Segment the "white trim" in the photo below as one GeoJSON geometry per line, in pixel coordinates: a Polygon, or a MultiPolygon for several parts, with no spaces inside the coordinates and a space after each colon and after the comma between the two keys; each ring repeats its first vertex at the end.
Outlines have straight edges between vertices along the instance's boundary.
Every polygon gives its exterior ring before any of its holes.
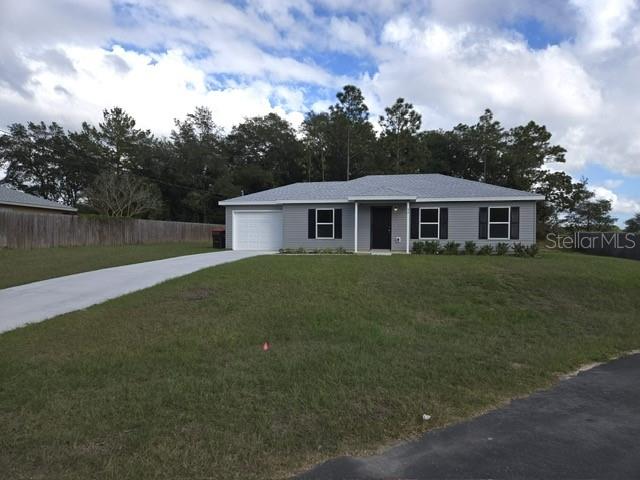
{"type": "Polygon", "coordinates": [[[0,209],[4,205],[24,207],[28,208],[41,209],[48,209],[53,210],[73,212],[77,212],[77,208],[72,207],[63,205],[57,206],[49,206],[26,203],[6,201],[0,201],[0,209]]]}
{"type": "Polygon", "coordinates": [[[354,223],[354,253],[358,253],[358,202],[355,202],[354,209],[354,218],[355,216],[354,223]]]}
{"type": "Polygon", "coordinates": [[[438,240],[440,235],[440,207],[420,207],[418,217],[418,236],[419,240],[438,240]],[[422,210],[433,210],[435,209],[438,213],[437,222],[422,222],[421,218],[423,218],[421,214],[422,210]],[[421,226],[424,225],[430,225],[437,224],[437,237],[422,237],[422,231],[421,226]]]}
{"type": "Polygon", "coordinates": [[[511,202],[516,201],[532,201],[545,200],[544,195],[533,195],[525,197],[514,196],[512,197],[455,197],[445,198],[447,197],[439,198],[417,198],[415,202],[419,203],[451,202],[466,202],[507,201],[511,202]]]}
{"type": "Polygon", "coordinates": [[[361,196],[351,196],[347,197],[347,201],[367,201],[365,200],[374,201],[400,200],[416,200],[416,196],[403,195],[401,196],[386,196],[366,195],[361,196]]]}
{"type": "Polygon", "coordinates": [[[335,208],[322,208],[320,209],[315,209],[315,224],[316,232],[315,239],[323,240],[330,239],[335,239],[335,208]],[[332,237],[319,237],[318,232],[318,225],[332,225],[332,237]],[[318,213],[320,210],[325,211],[332,211],[332,222],[318,222],[318,213]]]}
{"type": "Polygon", "coordinates": [[[410,202],[407,202],[406,205],[406,254],[410,253],[410,202]]]}
{"type": "Polygon", "coordinates": [[[453,197],[431,198],[420,198],[405,196],[391,197],[393,196],[382,196],[378,197],[372,196],[351,196],[346,199],[314,200],[315,199],[295,200],[255,201],[235,201],[232,199],[217,202],[219,206],[242,206],[265,205],[304,204],[343,204],[355,201],[369,200],[370,201],[407,200],[419,203],[469,202],[485,202],[490,201],[494,202],[501,201],[511,202],[516,201],[536,201],[545,200],[544,195],[532,195],[525,197],[520,196],[500,197],[453,197]]]}
{"type": "Polygon", "coordinates": [[[233,210],[233,214],[239,213],[243,213],[247,212],[254,213],[266,212],[275,213],[275,212],[282,213],[282,209],[254,209],[256,210],[248,209],[236,209],[238,210],[233,210]]]}
{"type": "Polygon", "coordinates": [[[487,240],[510,240],[510,234],[511,206],[488,206],[487,231],[487,240]],[[508,209],[508,220],[505,222],[491,222],[491,209],[508,209]],[[491,237],[491,224],[500,225],[507,224],[507,237],[491,237]]]}
{"type": "Polygon", "coordinates": [[[235,201],[232,199],[229,200],[219,201],[218,206],[243,206],[266,205],[274,205],[297,204],[347,204],[351,202],[344,199],[318,200],[311,199],[307,200],[288,200],[266,201],[235,201]]]}

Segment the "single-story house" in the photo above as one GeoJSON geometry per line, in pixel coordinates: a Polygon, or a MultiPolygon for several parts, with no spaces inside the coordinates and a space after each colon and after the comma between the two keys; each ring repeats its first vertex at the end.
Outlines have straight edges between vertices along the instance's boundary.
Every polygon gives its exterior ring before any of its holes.
{"type": "Polygon", "coordinates": [[[76,214],[78,209],[52,201],[14,189],[6,185],[0,185],[0,209],[24,212],[38,213],[76,214]]]}
{"type": "Polygon", "coordinates": [[[455,241],[462,244],[466,241],[475,241],[478,247],[499,242],[533,244],[536,240],[536,201],[544,200],[543,196],[523,191],[437,174],[408,174],[404,175],[371,175],[347,181],[297,183],[221,201],[226,210],[226,245],[235,250],[277,250],[281,248],[303,248],[308,249],[341,248],[356,252],[386,250],[410,253],[412,242],[419,241],[436,240],[440,242],[455,241]]]}

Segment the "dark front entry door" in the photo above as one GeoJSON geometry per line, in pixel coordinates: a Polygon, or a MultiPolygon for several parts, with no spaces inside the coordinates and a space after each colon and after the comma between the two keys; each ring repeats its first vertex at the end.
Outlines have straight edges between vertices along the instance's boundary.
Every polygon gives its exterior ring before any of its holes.
{"type": "Polygon", "coordinates": [[[371,249],[391,249],[391,207],[371,207],[371,249]]]}

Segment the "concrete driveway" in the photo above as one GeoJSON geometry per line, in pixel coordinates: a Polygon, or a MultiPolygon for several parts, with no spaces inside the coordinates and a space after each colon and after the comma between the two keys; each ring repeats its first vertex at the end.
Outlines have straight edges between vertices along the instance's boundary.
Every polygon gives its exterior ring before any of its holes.
{"type": "Polygon", "coordinates": [[[0,290],[0,332],[11,330],[29,323],[39,322],[58,315],[85,308],[128,293],[143,289],[173,278],[181,276],[206,268],[259,255],[269,254],[274,252],[223,251],[210,253],[190,255],[104,269],[56,278],[0,290]]]}
{"type": "Polygon", "coordinates": [[[599,366],[563,381],[550,390],[538,392],[526,398],[513,401],[509,405],[469,421],[427,433],[420,440],[402,444],[376,456],[362,458],[342,457],[324,463],[300,477],[304,479],[485,479],[555,479],[615,479],[640,478],[640,355],[636,354],[599,366]]]}

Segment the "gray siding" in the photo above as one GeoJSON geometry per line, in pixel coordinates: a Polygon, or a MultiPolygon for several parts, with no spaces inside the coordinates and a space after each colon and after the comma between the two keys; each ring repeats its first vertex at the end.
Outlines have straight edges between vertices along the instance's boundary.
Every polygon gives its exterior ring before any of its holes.
{"type": "Polygon", "coordinates": [[[354,244],[354,204],[306,204],[300,205],[283,205],[283,222],[284,234],[283,236],[284,248],[293,248],[302,247],[306,249],[327,248],[337,248],[341,247],[349,250],[353,250],[354,244]],[[308,239],[308,209],[313,209],[316,208],[342,208],[342,239],[308,239]]]}
{"type": "Polygon", "coordinates": [[[370,246],[370,205],[364,205],[358,204],[358,250],[364,251],[369,250],[370,246]]]}
{"type": "MultiPolygon", "coordinates": [[[[283,210],[283,248],[303,247],[307,249],[343,247],[348,250],[354,250],[354,204],[297,204],[279,206],[235,206],[226,208],[226,234],[227,248],[232,248],[232,211],[237,210],[283,210]],[[342,208],[342,239],[308,239],[308,208],[342,208]]],[[[411,204],[411,208],[420,207],[445,207],[449,209],[449,238],[439,242],[455,241],[461,244],[468,240],[474,240],[479,247],[488,244],[496,245],[500,240],[478,240],[478,224],[479,208],[485,206],[520,206],[520,239],[507,242],[512,243],[533,244],[536,240],[536,203],[532,201],[519,201],[517,202],[456,202],[411,204]]],[[[387,205],[398,208],[397,212],[392,210],[392,251],[404,251],[406,238],[406,203],[387,205]],[[399,236],[400,242],[396,241],[399,236]]],[[[365,251],[370,248],[370,204],[358,204],[358,250],[365,251]]]]}
{"type": "Polygon", "coordinates": [[[392,250],[397,251],[406,251],[406,203],[392,206],[392,220],[391,224],[392,230],[392,250]],[[398,211],[393,211],[395,207],[398,211]]]}
{"type": "Polygon", "coordinates": [[[531,244],[536,242],[536,204],[533,200],[523,202],[456,202],[411,204],[411,208],[422,207],[448,207],[448,240],[440,240],[440,244],[450,241],[454,241],[463,245],[465,241],[471,240],[475,242],[478,247],[488,244],[495,245],[500,242],[531,244]],[[520,206],[520,235],[518,240],[482,240],[478,239],[479,229],[479,207],[520,206]]]}
{"type": "Polygon", "coordinates": [[[233,244],[232,239],[233,231],[232,233],[233,225],[233,211],[260,210],[281,210],[283,207],[276,205],[269,205],[265,206],[241,206],[225,207],[225,240],[227,249],[232,249],[233,244]]]}

